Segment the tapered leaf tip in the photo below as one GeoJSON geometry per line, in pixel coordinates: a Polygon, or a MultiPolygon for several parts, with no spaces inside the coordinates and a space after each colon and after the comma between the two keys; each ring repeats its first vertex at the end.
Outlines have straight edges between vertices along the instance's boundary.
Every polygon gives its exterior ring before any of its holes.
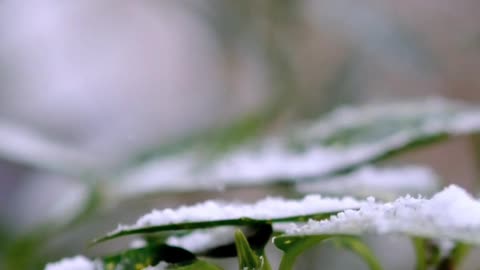
{"type": "Polygon", "coordinates": [[[237,250],[240,269],[244,269],[253,270],[260,269],[261,265],[261,261],[260,259],[251,248],[245,236],[241,230],[237,229],[235,232],[235,245],[237,250]]]}

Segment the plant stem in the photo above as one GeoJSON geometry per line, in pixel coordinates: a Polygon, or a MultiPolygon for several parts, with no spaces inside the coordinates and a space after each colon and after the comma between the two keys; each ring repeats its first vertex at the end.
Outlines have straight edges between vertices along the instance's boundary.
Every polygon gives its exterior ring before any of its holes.
{"type": "Polygon", "coordinates": [[[426,247],[426,243],[424,239],[416,237],[415,236],[412,240],[416,256],[416,265],[415,269],[418,270],[427,270],[427,262],[426,247]]]}

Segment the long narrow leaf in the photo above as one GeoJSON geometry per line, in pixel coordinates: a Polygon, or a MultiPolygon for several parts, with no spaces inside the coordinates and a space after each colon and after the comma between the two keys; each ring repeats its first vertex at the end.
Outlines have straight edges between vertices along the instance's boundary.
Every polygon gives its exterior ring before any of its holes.
{"type": "Polygon", "coordinates": [[[318,195],[310,195],[300,200],[289,200],[278,198],[267,198],[259,201],[253,204],[229,203],[214,201],[209,201],[191,206],[185,206],[174,209],[156,210],[138,219],[135,225],[120,225],[117,230],[95,241],[100,242],[126,235],[151,233],[164,231],[201,229],[224,226],[251,226],[295,221],[300,222],[305,222],[311,219],[319,220],[324,219],[337,212],[346,209],[359,208],[362,202],[348,197],[342,199],[324,198],[318,195]]]}

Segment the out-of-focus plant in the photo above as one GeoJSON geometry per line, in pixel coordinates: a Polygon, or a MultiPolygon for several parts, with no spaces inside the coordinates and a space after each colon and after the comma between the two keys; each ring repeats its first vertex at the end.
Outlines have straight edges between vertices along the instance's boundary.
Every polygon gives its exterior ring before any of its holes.
{"type": "MultiPolygon", "coordinates": [[[[73,218],[58,227],[47,226],[37,235],[16,243],[9,251],[11,265],[20,267],[20,256],[38,256],[38,247],[30,251],[25,248],[37,246],[28,244],[69,231],[72,225],[79,224],[114,205],[151,195],[205,191],[266,186],[300,187],[312,183],[330,183],[341,178],[356,182],[365,167],[409,150],[456,136],[475,134],[480,130],[480,109],[475,106],[438,99],[429,99],[423,101],[340,108],[317,120],[295,125],[283,131],[278,131],[259,140],[250,140],[218,150],[214,135],[189,140],[167,150],[149,154],[122,169],[117,169],[104,181],[92,186],[91,193],[73,218]]],[[[432,200],[403,197],[395,201],[398,211],[391,216],[391,204],[350,198],[328,198],[317,196],[308,196],[303,199],[266,199],[253,204],[244,204],[209,201],[195,206],[153,212],[139,219],[135,225],[123,226],[95,242],[100,242],[131,234],[143,236],[141,247],[126,249],[119,254],[93,260],[79,257],[48,265],[47,269],[66,269],[76,264],[83,264],[85,269],[141,269],[155,266],[159,269],[217,269],[208,258],[238,256],[240,267],[251,269],[271,269],[264,250],[271,236],[275,237],[275,245],[286,252],[279,269],[291,269],[297,256],[310,247],[325,240],[358,253],[372,269],[381,269],[379,262],[357,235],[376,233],[391,233],[413,236],[419,258],[418,269],[426,269],[426,264],[454,266],[458,264],[468,245],[477,245],[478,227],[475,218],[465,220],[459,211],[465,207],[475,212],[480,206],[464,192],[456,188],[450,188],[434,196],[432,200]],[[423,259],[426,242],[436,245],[436,239],[447,240],[458,247],[441,253],[434,261],[423,259]],[[435,220],[432,215],[434,207],[449,209],[444,219],[435,220]],[[455,224],[442,224],[449,219],[461,221],[455,224]],[[372,224],[361,218],[371,216],[372,224]],[[288,227],[289,222],[296,224],[293,229],[288,227]],[[404,211],[412,211],[407,215],[399,215],[404,211]],[[219,231],[225,227],[233,230],[219,231]],[[243,230],[234,232],[235,227],[243,230]]],[[[439,186],[436,175],[428,170],[416,169],[406,174],[405,168],[390,167],[386,178],[385,170],[371,167],[369,173],[372,195],[384,195],[386,189],[392,198],[405,193],[401,188],[395,196],[395,187],[399,183],[424,192],[433,193],[439,186]],[[381,189],[382,177],[388,182],[381,189]],[[418,181],[424,181],[425,185],[418,185],[418,181]]],[[[286,196],[297,195],[293,188],[286,196]]],[[[109,176],[102,171],[102,177],[109,176]]]]}

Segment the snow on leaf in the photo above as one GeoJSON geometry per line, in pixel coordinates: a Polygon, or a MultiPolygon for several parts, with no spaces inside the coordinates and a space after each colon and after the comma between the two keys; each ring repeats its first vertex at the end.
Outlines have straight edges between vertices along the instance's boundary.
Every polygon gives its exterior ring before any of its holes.
{"type": "Polygon", "coordinates": [[[428,195],[433,193],[440,188],[439,178],[432,169],[420,166],[409,166],[382,168],[371,166],[365,166],[349,174],[336,176],[311,183],[298,183],[296,186],[297,191],[305,193],[317,193],[337,195],[349,195],[357,197],[364,197],[373,196],[387,201],[392,200],[402,195],[411,194],[417,194],[428,195]]]}
{"type": "Polygon", "coordinates": [[[83,256],[75,256],[77,257],[61,259],[63,260],[54,263],[50,263],[46,265],[45,270],[96,270],[96,263],[83,256]]]}
{"type": "Polygon", "coordinates": [[[154,158],[119,176],[120,182],[116,181],[111,184],[112,196],[125,197],[134,196],[140,193],[202,190],[209,190],[233,186],[260,185],[283,181],[291,181],[314,180],[358,167],[366,163],[379,160],[404,150],[451,136],[480,132],[480,107],[433,98],[424,101],[349,107],[341,108],[316,121],[301,124],[290,128],[289,132],[237,147],[213,160],[209,160],[201,146],[193,147],[188,151],[154,158]]]}
{"type": "Polygon", "coordinates": [[[429,199],[406,196],[398,199],[391,203],[378,203],[371,199],[358,210],[347,210],[336,215],[327,220],[319,221],[310,221],[306,224],[293,224],[283,237],[290,237],[312,235],[329,235],[348,234],[352,235],[373,234],[397,234],[436,239],[457,241],[471,244],[480,245],[480,202],[459,187],[453,185],[446,188],[429,199]]]}
{"type": "Polygon", "coordinates": [[[134,225],[120,225],[117,229],[98,241],[102,241],[124,235],[140,233],[155,232],[164,230],[185,229],[196,229],[220,226],[237,225],[250,225],[267,223],[274,221],[305,220],[313,216],[328,216],[333,213],[347,209],[355,208],[359,208],[362,202],[349,197],[340,199],[334,198],[325,198],[318,195],[309,195],[300,200],[290,200],[279,198],[273,198],[269,197],[252,204],[240,203],[228,203],[220,201],[208,201],[190,206],[182,206],[176,209],[154,210],[150,213],[140,217],[134,225]]]}

